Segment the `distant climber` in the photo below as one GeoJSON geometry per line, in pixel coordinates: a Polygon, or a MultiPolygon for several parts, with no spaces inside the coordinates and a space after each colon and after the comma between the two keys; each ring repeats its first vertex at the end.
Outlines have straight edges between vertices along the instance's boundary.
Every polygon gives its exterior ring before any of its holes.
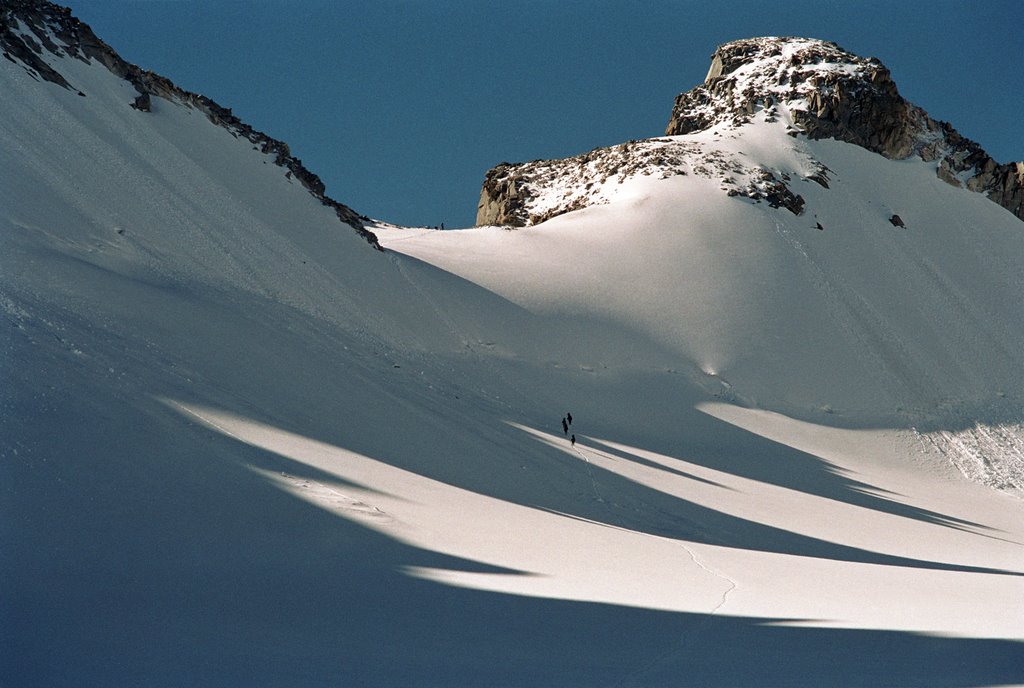
{"type": "Polygon", "coordinates": [[[564,417],[561,421],[561,423],[563,428],[563,432],[564,434],[568,434],[568,425],[565,418],[564,417]]]}
{"type": "Polygon", "coordinates": [[[573,420],[571,413],[567,413],[567,420],[569,425],[571,425],[573,420]]]}
{"type": "Polygon", "coordinates": [[[443,222],[440,225],[440,230],[445,230],[445,226],[443,222]]]}
{"type": "Polygon", "coordinates": [[[574,448],[576,441],[575,434],[572,434],[571,439],[570,437],[571,445],[574,448]]]}

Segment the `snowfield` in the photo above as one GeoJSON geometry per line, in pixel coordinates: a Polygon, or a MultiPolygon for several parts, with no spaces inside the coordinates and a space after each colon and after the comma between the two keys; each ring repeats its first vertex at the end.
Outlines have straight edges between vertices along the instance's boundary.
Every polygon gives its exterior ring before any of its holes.
{"type": "Polygon", "coordinates": [[[273,686],[971,686],[1024,685],[1024,270],[1024,225],[985,197],[944,184],[921,160],[893,162],[848,144],[790,138],[785,117],[678,138],[690,146],[787,174],[807,205],[801,215],[724,193],[720,180],[696,175],[631,177],[608,189],[608,202],[518,230],[490,227],[446,231],[373,226],[387,252],[376,251],[263,154],[187,107],[155,97],[151,114],[129,108],[135,90],[98,64],[53,59],[81,97],[0,59],[0,362],[0,684],[5,686],[160,685],[273,686]],[[829,188],[804,177],[826,165],[829,188]],[[572,414],[572,446],[559,422],[572,414]]]}

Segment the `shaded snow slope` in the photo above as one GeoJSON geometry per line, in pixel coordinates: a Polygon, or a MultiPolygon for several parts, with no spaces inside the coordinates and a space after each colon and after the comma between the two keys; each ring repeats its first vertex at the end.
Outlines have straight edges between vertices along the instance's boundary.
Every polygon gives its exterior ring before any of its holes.
{"type": "Polygon", "coordinates": [[[725,194],[698,175],[625,180],[612,201],[517,233],[494,228],[446,233],[381,227],[386,253],[374,250],[265,155],[193,109],[155,98],[150,114],[130,109],[132,86],[101,66],[70,59],[60,70],[85,98],[0,59],[0,619],[0,685],[17,687],[145,684],[155,686],[707,685],[968,686],[1022,684],[1024,569],[1022,501],[962,479],[929,439],[979,427],[951,420],[949,391],[968,419],[987,407],[1018,423],[1016,239],[993,204],[920,175],[911,164],[865,162],[860,150],[823,142],[793,154],[771,128],[721,143],[722,153],[787,172],[808,189],[804,216],[725,194]],[[810,158],[829,164],[830,188],[798,180],[810,158]],[[574,448],[559,427],[566,410],[573,413],[574,448]],[[917,381],[914,365],[944,365],[917,381]],[[972,243],[960,225],[987,239],[972,243]],[[807,226],[817,212],[825,231],[807,226]]]}
{"type": "Polygon", "coordinates": [[[227,131],[234,137],[249,141],[254,148],[267,155],[266,161],[282,168],[287,179],[297,181],[316,199],[333,210],[337,217],[378,249],[375,237],[365,229],[364,222],[369,219],[326,195],[325,184],[292,154],[288,145],[257,130],[208,97],[179,88],[167,78],[128,62],[92,32],[90,27],[76,18],[68,9],[43,0],[6,0],[0,7],[0,51],[10,63],[21,67],[30,78],[51,83],[82,97],[88,97],[94,80],[79,81],[76,63],[102,66],[123,83],[120,94],[129,99],[121,103],[140,113],[160,112],[168,105],[181,106],[204,115],[211,123],[227,131]]]}

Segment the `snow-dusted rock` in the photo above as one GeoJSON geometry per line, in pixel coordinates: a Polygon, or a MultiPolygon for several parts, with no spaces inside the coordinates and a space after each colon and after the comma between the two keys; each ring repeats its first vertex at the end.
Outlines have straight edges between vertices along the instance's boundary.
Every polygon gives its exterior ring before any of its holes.
{"type": "Polygon", "coordinates": [[[756,111],[771,109],[778,103],[787,107],[795,127],[812,139],[832,138],[852,143],[896,160],[916,156],[927,162],[938,160],[938,175],[948,183],[984,193],[1017,216],[1024,219],[1024,187],[1021,180],[1021,164],[999,165],[978,144],[960,135],[950,124],[932,119],[924,110],[901,97],[888,69],[878,59],[855,56],[834,43],[811,39],[764,37],[735,41],[719,47],[712,56],[712,64],[704,84],[678,96],[666,130],[667,135],[689,134],[725,123],[744,125],[756,111]]]}
{"type": "MultiPolygon", "coordinates": [[[[951,184],[982,193],[1018,217],[1024,219],[1024,163],[999,165],[976,143],[960,135],[950,124],[935,120],[900,95],[888,69],[877,59],[858,57],[829,42],[812,39],[766,37],[734,41],[716,49],[705,83],[677,96],[666,131],[668,138],[732,130],[756,123],[780,123],[794,136],[845,141],[896,160],[916,156],[936,166],[938,176],[951,184]]],[[[696,139],[652,139],[599,150],[564,160],[500,165],[487,172],[478,207],[477,225],[530,226],[562,213],[607,202],[615,195],[615,187],[632,175],[666,177],[691,173],[721,180],[721,189],[732,195],[759,200],[800,213],[805,203],[788,185],[787,171],[738,162],[711,137],[696,139]]],[[[828,183],[824,170],[805,176],[821,183],[828,183]]]]}

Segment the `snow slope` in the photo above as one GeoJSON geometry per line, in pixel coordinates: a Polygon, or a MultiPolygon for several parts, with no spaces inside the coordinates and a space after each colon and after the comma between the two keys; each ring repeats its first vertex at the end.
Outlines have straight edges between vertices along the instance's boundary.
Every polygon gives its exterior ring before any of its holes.
{"type": "Polygon", "coordinates": [[[493,228],[443,232],[375,227],[388,253],[377,252],[256,150],[187,107],[154,97],[151,114],[129,108],[135,91],[101,66],[64,58],[58,69],[84,96],[32,78],[9,60],[0,60],[0,348],[0,681],[2,685],[434,686],[443,685],[1004,685],[1024,683],[1024,524],[1021,500],[962,478],[930,440],[976,429],[1020,423],[1019,223],[991,202],[938,182],[920,162],[892,163],[840,143],[795,141],[769,125],[722,133],[717,146],[782,169],[820,158],[833,171],[830,190],[807,183],[804,217],[732,196],[693,176],[624,182],[611,202],[516,232],[493,228]],[[572,410],[577,444],[569,446],[558,421],[572,410]],[[899,212],[906,230],[885,222],[899,212]]]}
{"type": "MultiPolygon", "coordinates": [[[[788,117],[762,114],[757,122],[668,139],[688,150],[691,160],[681,173],[663,179],[648,172],[604,183],[601,204],[551,219],[542,226],[509,230],[496,227],[454,231],[380,229],[382,240],[391,247],[459,274],[531,311],[564,320],[568,329],[580,320],[606,322],[628,333],[619,352],[630,364],[653,369],[680,369],[718,397],[833,425],[960,429],[978,422],[1018,422],[1024,370],[1023,278],[1015,257],[1024,250],[1021,221],[980,195],[954,188],[936,178],[934,165],[915,160],[895,162],[846,143],[791,138],[788,117]],[[767,168],[775,179],[787,178],[806,203],[800,215],[724,191],[749,186],[756,176],[741,171],[767,168]],[[740,171],[725,181],[698,168],[710,159],[717,166],[740,171]],[[825,185],[810,179],[825,169],[825,185]],[[890,220],[896,214],[906,226],[897,228],[890,220]]],[[[608,337],[569,337],[570,355],[593,369],[622,364],[608,337]]],[[[1010,466],[1002,487],[1024,487],[1019,450],[1002,457],[1010,466]]]]}

